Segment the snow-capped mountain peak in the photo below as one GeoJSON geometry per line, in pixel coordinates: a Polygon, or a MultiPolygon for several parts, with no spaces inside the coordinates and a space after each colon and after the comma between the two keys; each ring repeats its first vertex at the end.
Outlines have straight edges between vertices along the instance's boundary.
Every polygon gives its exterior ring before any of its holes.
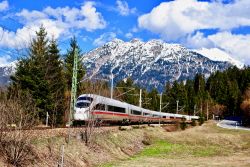
{"type": "Polygon", "coordinates": [[[83,63],[89,73],[87,74],[90,78],[96,75],[102,77],[110,75],[111,70],[115,77],[115,81],[119,81],[130,76],[137,84],[150,89],[154,87],[159,90],[163,90],[165,83],[168,81],[172,82],[176,80],[181,80],[192,79],[196,73],[203,73],[207,77],[213,72],[220,70],[224,70],[232,65],[231,63],[224,61],[212,60],[194,51],[188,49],[179,44],[173,44],[165,43],[161,40],[152,40],[144,42],[139,39],[133,39],[127,42],[117,39],[115,39],[85,54],[83,59],[83,63]]]}

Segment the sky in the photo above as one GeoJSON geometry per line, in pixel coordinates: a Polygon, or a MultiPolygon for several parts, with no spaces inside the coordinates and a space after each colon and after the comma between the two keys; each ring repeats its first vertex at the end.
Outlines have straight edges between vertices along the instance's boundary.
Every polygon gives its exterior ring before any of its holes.
{"type": "Polygon", "coordinates": [[[48,37],[57,39],[61,51],[64,54],[69,46],[70,37],[76,36],[80,46],[83,52],[87,52],[110,41],[116,37],[125,41],[129,41],[136,38],[146,41],[153,39],[160,39],[169,43],[178,43],[188,48],[198,50],[203,48],[212,49],[217,48],[225,52],[235,59],[240,61],[247,65],[250,65],[250,0],[156,0],[99,0],[95,1],[75,0],[0,0],[0,65],[5,65],[18,58],[20,55],[25,54],[32,38],[41,25],[45,27],[48,33],[48,37]]]}

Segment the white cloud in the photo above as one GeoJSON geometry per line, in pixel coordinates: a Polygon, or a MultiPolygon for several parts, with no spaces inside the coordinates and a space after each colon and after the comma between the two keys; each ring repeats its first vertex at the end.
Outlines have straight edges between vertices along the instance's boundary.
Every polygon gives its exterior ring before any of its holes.
{"type": "Polygon", "coordinates": [[[105,33],[101,35],[96,39],[95,39],[93,43],[95,46],[99,46],[103,45],[108,42],[114,39],[115,37],[116,39],[116,34],[113,32],[108,32],[106,33],[105,33]]]}
{"type": "Polygon", "coordinates": [[[213,42],[215,46],[224,50],[228,53],[234,58],[243,62],[246,64],[250,65],[250,35],[236,35],[229,32],[221,32],[216,34],[208,36],[207,38],[213,42]]]}
{"type": "Polygon", "coordinates": [[[28,27],[24,27],[20,29],[16,29],[18,30],[15,32],[6,30],[1,27],[0,28],[0,46],[2,47],[15,48],[19,49],[22,48],[27,48],[29,46],[29,42],[31,41],[32,36],[36,35],[35,34],[35,32],[29,28],[28,27]]]}
{"type": "Polygon", "coordinates": [[[4,56],[1,56],[0,59],[0,67],[3,66],[5,66],[9,64],[11,59],[12,58],[8,55],[4,56]]]}
{"type": "Polygon", "coordinates": [[[239,68],[243,68],[244,66],[245,65],[241,62],[237,60],[236,60],[230,55],[224,51],[220,49],[216,48],[211,48],[209,49],[205,48],[201,48],[203,49],[195,50],[195,51],[203,55],[204,56],[205,56],[212,60],[217,61],[225,61],[229,62],[234,65],[235,65],[239,68]]]}
{"type": "Polygon", "coordinates": [[[250,26],[250,12],[249,8],[250,4],[250,0],[236,0],[230,4],[224,4],[219,1],[205,2],[194,0],[175,0],[177,1],[163,2],[158,7],[153,8],[151,12],[143,15],[138,18],[138,22],[139,28],[146,29],[158,34],[164,39],[169,40],[176,40],[182,37],[184,37],[188,34],[192,34],[194,31],[202,29],[218,29],[222,31],[227,30],[241,26],[250,26]]]}
{"type": "Polygon", "coordinates": [[[129,39],[133,37],[133,34],[129,32],[130,33],[126,33],[125,36],[125,37],[129,39]]]}
{"type": "MultiPolygon", "coordinates": [[[[234,59],[242,62],[246,64],[250,65],[250,39],[250,35],[249,35],[231,34],[233,33],[226,31],[222,31],[224,32],[219,32],[215,34],[204,36],[204,34],[200,32],[198,32],[192,36],[191,35],[186,38],[182,42],[184,45],[190,48],[200,50],[202,47],[204,51],[205,50],[204,48],[208,49],[209,52],[206,53],[214,53],[215,49],[213,48],[217,48],[222,50],[232,57],[234,59]]],[[[217,58],[219,54],[217,51],[217,58]]],[[[223,53],[222,55],[221,54],[223,60],[223,53]]]]}
{"type": "Polygon", "coordinates": [[[136,12],[136,8],[131,8],[130,10],[128,3],[125,1],[121,0],[117,0],[116,2],[117,8],[116,10],[118,11],[120,15],[125,16],[127,16],[131,14],[135,14],[136,12]]]}
{"type": "Polygon", "coordinates": [[[75,28],[84,29],[88,31],[93,31],[97,29],[102,29],[106,27],[106,22],[101,14],[102,13],[97,12],[95,7],[95,3],[93,2],[88,1],[82,5],[80,9],[67,7],[61,8],[60,7],[56,8],[47,7],[42,11],[29,11],[25,9],[18,13],[16,15],[23,18],[25,23],[36,22],[40,22],[40,20],[49,20],[55,22],[57,25],[58,23],[66,29],[71,28],[75,28]]]}
{"type": "Polygon", "coordinates": [[[61,7],[56,8],[48,7],[40,11],[34,10],[30,11],[24,8],[21,12],[15,14],[19,20],[24,26],[16,30],[16,32],[6,30],[0,27],[0,38],[2,33],[3,35],[2,40],[0,39],[0,46],[9,47],[25,47],[23,44],[29,43],[32,38],[41,25],[45,27],[50,38],[53,34],[54,38],[64,37],[70,35],[72,31],[77,32],[75,31],[84,29],[91,32],[98,29],[102,29],[106,27],[106,22],[100,13],[96,11],[95,4],[94,2],[89,2],[84,3],[80,8],[73,8],[67,7],[59,8],[61,7]]]}
{"type": "Polygon", "coordinates": [[[4,11],[8,9],[9,8],[9,4],[7,0],[3,0],[5,1],[0,2],[0,11],[4,11]]]}
{"type": "Polygon", "coordinates": [[[197,32],[193,35],[189,35],[185,38],[183,39],[182,43],[187,47],[195,49],[205,47],[205,48],[209,48],[214,47],[214,46],[213,42],[204,36],[204,34],[198,31],[199,32],[197,32]]]}

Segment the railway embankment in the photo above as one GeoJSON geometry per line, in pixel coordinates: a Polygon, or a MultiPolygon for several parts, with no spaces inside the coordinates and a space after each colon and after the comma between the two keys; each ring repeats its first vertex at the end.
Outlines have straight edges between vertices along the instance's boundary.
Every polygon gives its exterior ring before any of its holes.
{"type": "MultiPolygon", "coordinates": [[[[60,165],[73,167],[96,166],[102,165],[106,167],[115,166],[166,166],[249,166],[250,162],[249,158],[250,152],[250,135],[249,131],[239,131],[224,129],[216,126],[215,122],[209,122],[199,126],[188,128],[183,131],[175,125],[168,125],[163,127],[155,126],[132,126],[124,128],[114,127],[101,127],[96,129],[92,137],[90,145],[86,146],[84,139],[85,128],[75,128],[70,130],[71,137],[68,139],[69,129],[64,128],[60,129],[37,130],[32,132],[32,149],[37,157],[24,166],[43,166],[47,167],[60,165]]],[[[3,159],[0,158],[0,166],[8,166],[3,159]]]]}

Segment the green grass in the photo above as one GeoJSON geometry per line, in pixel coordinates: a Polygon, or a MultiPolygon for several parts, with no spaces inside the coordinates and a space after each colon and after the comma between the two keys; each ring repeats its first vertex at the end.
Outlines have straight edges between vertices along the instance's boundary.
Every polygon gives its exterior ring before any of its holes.
{"type": "Polygon", "coordinates": [[[165,140],[160,140],[158,141],[157,141],[153,144],[149,146],[144,149],[138,154],[132,157],[131,159],[134,159],[144,157],[157,157],[161,156],[164,157],[168,156],[169,157],[174,156],[178,154],[178,156],[188,156],[186,155],[197,157],[202,157],[218,155],[219,151],[219,147],[217,146],[205,146],[193,145],[181,144],[171,143],[165,140]]]}
{"type": "Polygon", "coordinates": [[[171,152],[172,150],[176,149],[181,146],[177,144],[171,144],[165,141],[161,140],[156,142],[150,146],[147,147],[143,150],[137,155],[134,157],[131,158],[135,158],[145,156],[158,156],[163,154],[167,154],[171,152]]]}
{"type": "MultiPolygon", "coordinates": [[[[153,157],[172,158],[176,158],[176,156],[181,157],[185,157],[189,156],[196,157],[207,157],[214,156],[220,154],[220,150],[218,146],[199,146],[197,145],[195,146],[183,144],[179,144],[171,143],[165,140],[160,140],[156,141],[151,145],[145,148],[139,153],[133,156],[126,160],[124,161],[133,161],[142,159],[150,157],[153,158],[153,157]]],[[[115,166],[116,163],[107,163],[109,164],[105,164],[101,167],[110,167],[115,166]]],[[[119,163],[123,163],[120,161],[119,163]]]]}

